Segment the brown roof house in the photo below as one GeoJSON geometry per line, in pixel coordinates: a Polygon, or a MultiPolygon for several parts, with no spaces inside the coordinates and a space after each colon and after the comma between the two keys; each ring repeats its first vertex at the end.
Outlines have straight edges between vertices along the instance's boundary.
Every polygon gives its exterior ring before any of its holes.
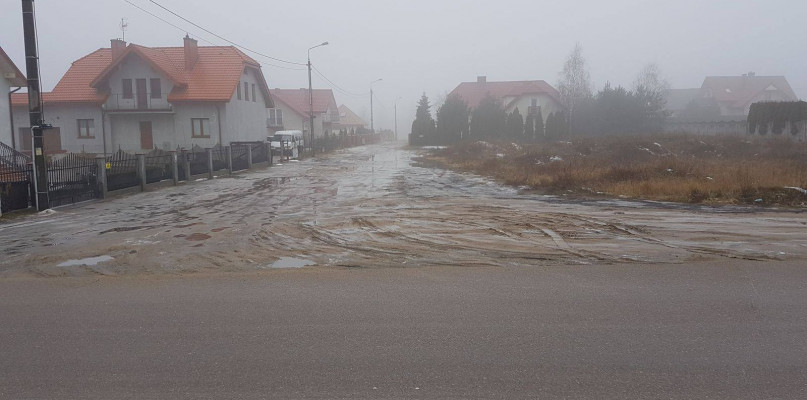
{"type": "Polygon", "coordinates": [[[559,92],[553,87],[543,80],[488,82],[485,76],[479,76],[476,82],[463,82],[452,91],[449,96],[458,96],[466,102],[471,109],[476,108],[484,97],[491,96],[500,102],[505,111],[511,113],[518,107],[520,115],[526,115],[540,110],[544,120],[552,113],[565,109],[561,102],[559,92]]]}
{"type": "MultiPolygon", "coordinates": [[[[282,130],[301,130],[307,138],[309,134],[310,103],[308,89],[272,89],[271,94],[274,101],[274,107],[269,110],[268,124],[270,133],[282,130]]],[[[316,137],[321,137],[326,134],[330,134],[333,129],[333,125],[339,122],[339,111],[332,90],[328,89],[314,89],[312,93],[314,120],[314,133],[316,137]]]]}
{"type": "MultiPolygon", "coordinates": [[[[55,128],[45,133],[45,147],[48,152],[71,152],[110,153],[120,149],[126,151],[146,151],[156,148],[166,149],[206,147],[237,141],[265,141],[267,108],[273,104],[259,63],[232,46],[199,47],[194,39],[186,36],[182,47],[147,47],[112,39],[110,48],[101,48],[75,61],[50,93],[43,93],[45,120],[55,128]]],[[[23,94],[12,98],[15,124],[18,128],[20,150],[30,150],[25,140],[30,134],[26,113],[27,99],[23,94]]]]}
{"type": "Polygon", "coordinates": [[[27,86],[26,78],[0,46],[0,142],[12,146],[15,138],[12,134],[13,128],[11,116],[11,104],[10,106],[12,87],[14,92],[20,88],[27,86]]]}
{"type": "Polygon", "coordinates": [[[338,133],[339,130],[345,130],[349,132],[356,132],[364,128],[368,124],[344,104],[338,107],[339,115],[339,122],[333,126],[334,131],[338,133]]]}
{"type": "Polygon", "coordinates": [[[747,116],[751,105],[756,102],[773,101],[796,101],[798,98],[784,76],[757,76],[752,72],[740,76],[714,76],[706,77],[701,87],[700,92],[701,97],[714,100],[720,108],[720,116],[747,116]]]}

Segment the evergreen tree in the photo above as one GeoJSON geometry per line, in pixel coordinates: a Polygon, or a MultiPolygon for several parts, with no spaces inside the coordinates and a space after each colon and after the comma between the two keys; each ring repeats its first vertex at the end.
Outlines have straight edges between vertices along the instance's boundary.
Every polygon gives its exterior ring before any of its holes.
{"type": "Polygon", "coordinates": [[[510,139],[515,140],[520,140],[523,138],[524,128],[524,124],[523,119],[520,113],[518,108],[515,108],[513,112],[507,117],[507,135],[510,139]]]}
{"type": "Polygon", "coordinates": [[[534,128],[535,135],[535,139],[539,140],[543,140],[545,137],[544,120],[540,106],[536,108],[534,128]]]}
{"type": "Polygon", "coordinates": [[[535,113],[528,113],[525,119],[524,124],[524,136],[525,140],[530,141],[535,141],[535,113]]]}
{"type": "Polygon", "coordinates": [[[429,99],[424,93],[418,103],[416,114],[416,119],[413,121],[410,142],[410,144],[417,145],[422,145],[430,143],[434,141],[435,127],[434,121],[431,115],[429,99]]]}
{"type": "Polygon", "coordinates": [[[502,108],[499,102],[491,96],[486,96],[473,111],[471,115],[471,122],[470,126],[471,130],[470,135],[475,138],[500,138],[504,136],[506,132],[507,114],[502,108]]]}
{"type": "Polygon", "coordinates": [[[437,112],[437,135],[439,143],[434,144],[446,144],[456,142],[468,136],[470,110],[466,102],[457,96],[449,96],[439,108],[437,112]]]}

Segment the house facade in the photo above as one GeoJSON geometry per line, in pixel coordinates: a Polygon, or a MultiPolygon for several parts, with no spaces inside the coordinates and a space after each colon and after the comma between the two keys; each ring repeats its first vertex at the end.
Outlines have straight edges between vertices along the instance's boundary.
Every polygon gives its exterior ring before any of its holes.
{"type": "Polygon", "coordinates": [[[23,87],[27,86],[26,78],[0,46],[0,142],[13,147],[15,138],[12,134],[14,128],[12,124],[13,120],[11,117],[11,101],[12,91],[18,90],[23,87]]]}
{"type": "MultiPolygon", "coordinates": [[[[54,127],[45,133],[45,151],[51,153],[67,152],[110,153],[120,150],[131,152],[146,152],[153,149],[174,150],[179,148],[208,147],[238,141],[264,141],[266,132],[266,109],[273,105],[259,63],[232,46],[199,47],[195,40],[186,36],[182,47],[147,47],[112,39],[110,48],[102,48],[74,62],[51,93],[43,93],[45,121],[54,127]]],[[[28,98],[12,97],[15,124],[20,138],[30,134],[30,128],[23,116],[28,98]]],[[[30,150],[22,145],[19,150],[30,150]]]]}
{"type": "MultiPolygon", "coordinates": [[[[271,94],[275,105],[268,110],[267,126],[270,134],[282,130],[302,130],[306,138],[310,136],[309,122],[310,103],[308,89],[272,89],[271,94]]],[[[331,133],[335,124],[339,122],[339,111],[332,90],[328,89],[313,89],[312,94],[314,117],[314,136],[319,138],[331,133]]]]}
{"type": "Polygon", "coordinates": [[[505,111],[511,114],[516,108],[522,116],[540,111],[545,123],[549,114],[565,110],[561,101],[559,92],[553,87],[543,80],[525,81],[510,81],[488,82],[486,76],[479,76],[476,82],[463,82],[452,91],[448,96],[458,96],[467,103],[470,109],[474,110],[485,97],[490,96],[499,101],[505,111]]]}
{"type": "Polygon", "coordinates": [[[344,130],[348,132],[356,132],[366,127],[367,123],[363,120],[355,113],[345,105],[339,105],[338,109],[339,115],[339,122],[333,125],[333,133],[338,134],[340,130],[344,130]]]}

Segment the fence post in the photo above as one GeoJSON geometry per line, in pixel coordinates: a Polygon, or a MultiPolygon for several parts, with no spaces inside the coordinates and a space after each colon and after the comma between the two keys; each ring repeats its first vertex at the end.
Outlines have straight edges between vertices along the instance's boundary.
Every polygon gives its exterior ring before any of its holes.
{"type": "Polygon", "coordinates": [[[252,169],[253,164],[253,160],[252,151],[253,145],[251,144],[247,144],[247,154],[246,152],[247,158],[247,167],[248,169],[252,169]]]}
{"type": "Polygon", "coordinates": [[[186,177],[186,181],[190,182],[191,178],[190,159],[190,158],[188,153],[184,150],[182,150],[182,153],[184,169],[186,177]]]}
{"type": "Polygon", "coordinates": [[[137,161],[137,173],[140,183],[141,191],[145,191],[146,187],[147,180],[145,164],[145,154],[141,153],[136,153],[137,161]]]}
{"type": "Polygon", "coordinates": [[[272,166],[273,162],[273,156],[272,152],[271,145],[269,142],[264,142],[265,151],[267,152],[267,158],[268,162],[267,163],[267,167],[272,166]]]}
{"type": "Polygon", "coordinates": [[[179,178],[178,160],[177,153],[176,151],[170,151],[171,157],[171,164],[172,170],[173,184],[176,185],[178,184],[179,178]]]}
{"type": "Polygon", "coordinates": [[[232,146],[225,146],[225,155],[227,168],[230,175],[232,175],[233,171],[232,162],[232,146]]]}
{"type": "Polygon", "coordinates": [[[99,194],[101,199],[105,198],[107,194],[108,190],[107,176],[106,171],[106,157],[100,154],[96,156],[97,177],[99,185],[99,194]]]}
{"type": "Polygon", "coordinates": [[[213,159],[212,148],[206,148],[207,161],[208,171],[208,178],[212,180],[213,178],[213,159]]]}

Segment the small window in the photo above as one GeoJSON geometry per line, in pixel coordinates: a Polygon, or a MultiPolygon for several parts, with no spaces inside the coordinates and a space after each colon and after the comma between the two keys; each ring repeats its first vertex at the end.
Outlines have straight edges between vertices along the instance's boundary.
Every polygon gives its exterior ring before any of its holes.
{"type": "Polygon", "coordinates": [[[269,109],[269,125],[275,127],[282,127],[283,125],[283,117],[282,110],[280,109],[269,109]]]}
{"type": "Polygon", "coordinates": [[[255,102],[256,102],[256,85],[254,84],[251,85],[252,93],[252,101],[255,102]]]}
{"type": "Polygon", "coordinates": [[[77,119],[78,129],[78,138],[94,138],[94,119],[77,119]]]}
{"type": "Polygon", "coordinates": [[[133,92],[132,79],[122,79],[122,90],[123,98],[126,99],[132,99],[133,97],[133,92]]]}
{"type": "Polygon", "coordinates": [[[247,82],[244,82],[244,86],[245,100],[248,101],[249,101],[249,87],[247,82]]]}
{"type": "Polygon", "coordinates": [[[532,98],[531,101],[531,105],[532,107],[536,107],[538,105],[538,101],[537,98],[532,98]]]}
{"type": "Polygon", "coordinates": [[[162,97],[161,88],[161,80],[158,78],[153,78],[151,79],[150,80],[150,86],[151,92],[150,97],[153,99],[158,99],[162,97]]]}
{"type": "Polygon", "coordinates": [[[191,118],[192,126],[192,138],[210,138],[210,133],[209,118],[191,118]]]}
{"type": "Polygon", "coordinates": [[[242,99],[242,95],[240,81],[239,84],[237,86],[237,99],[240,100],[242,99]]]}

